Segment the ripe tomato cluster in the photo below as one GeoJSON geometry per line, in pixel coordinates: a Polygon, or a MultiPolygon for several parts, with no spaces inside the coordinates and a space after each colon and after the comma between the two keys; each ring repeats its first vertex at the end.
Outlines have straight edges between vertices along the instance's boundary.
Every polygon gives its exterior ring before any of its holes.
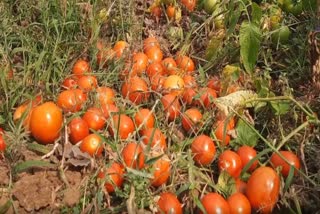
{"type": "MultiPolygon", "coordinates": [[[[62,89],[55,101],[44,101],[41,95],[19,106],[14,113],[14,120],[22,121],[23,125],[39,143],[47,144],[59,142],[63,126],[67,127],[68,140],[82,151],[94,158],[100,158],[104,153],[107,157],[111,149],[109,144],[117,144],[117,157],[110,157],[111,161],[98,172],[98,179],[103,182],[107,192],[112,193],[121,188],[126,180],[128,169],[148,171],[151,175],[150,184],[154,189],[166,185],[169,181],[172,174],[172,160],[174,156],[170,148],[174,142],[167,135],[169,127],[176,127],[182,131],[184,136],[191,139],[190,147],[185,148],[190,150],[195,166],[202,168],[210,168],[216,159],[217,167],[221,173],[226,173],[235,180],[236,191],[229,195],[221,195],[215,192],[208,192],[201,197],[202,211],[209,213],[251,213],[251,209],[263,213],[270,213],[274,207],[279,197],[280,187],[280,178],[275,169],[279,167],[283,176],[287,178],[293,165],[298,170],[301,165],[296,155],[288,151],[281,151],[273,154],[270,159],[271,166],[259,166],[257,152],[254,148],[244,145],[233,151],[229,145],[233,137],[232,133],[236,125],[236,118],[225,115],[215,108],[215,99],[219,96],[227,95],[233,91],[228,87],[224,89],[218,76],[210,77],[204,82],[200,83],[195,61],[189,56],[179,52],[174,56],[164,56],[159,41],[154,36],[144,39],[142,50],[128,56],[124,54],[130,48],[128,43],[119,40],[112,49],[106,49],[99,43],[96,58],[99,68],[107,68],[110,61],[125,62],[124,69],[119,74],[119,79],[123,81],[116,86],[100,85],[96,74],[88,61],[80,59],[73,64],[71,76],[63,80],[62,89]],[[243,169],[247,165],[251,174],[245,183],[241,176],[243,169]],[[155,160],[151,163],[147,162],[151,159],[155,160]]],[[[176,195],[171,192],[162,192],[158,201],[158,209],[166,213],[182,213],[182,205],[176,195]]],[[[2,150],[2,138],[0,134],[0,150],[2,150]]]]}

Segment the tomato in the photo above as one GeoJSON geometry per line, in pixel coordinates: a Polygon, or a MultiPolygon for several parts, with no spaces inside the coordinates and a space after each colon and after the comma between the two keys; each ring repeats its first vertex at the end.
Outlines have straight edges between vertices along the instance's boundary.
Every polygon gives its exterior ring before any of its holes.
{"type": "Polygon", "coordinates": [[[101,108],[103,115],[106,118],[104,119],[108,119],[112,114],[119,112],[119,108],[116,105],[112,104],[104,104],[106,105],[102,105],[101,108]]]}
{"type": "Polygon", "coordinates": [[[185,131],[190,132],[195,134],[196,133],[200,130],[202,126],[202,121],[201,123],[202,117],[202,115],[200,111],[196,108],[192,108],[187,110],[186,110],[182,116],[182,127],[183,127],[185,131]]]}
{"type": "Polygon", "coordinates": [[[216,91],[216,92],[220,92],[221,90],[221,83],[219,77],[215,76],[211,78],[207,83],[207,87],[212,89],[216,91]]]}
{"type": "Polygon", "coordinates": [[[296,16],[301,14],[303,9],[303,1],[289,0],[278,0],[278,3],[281,9],[286,12],[289,13],[290,13],[296,16]]]}
{"type": "MultiPolygon", "coordinates": [[[[255,149],[252,147],[244,145],[245,146],[241,146],[237,151],[238,156],[239,155],[243,165],[243,167],[251,160],[256,157],[257,153],[255,149]]],[[[257,160],[253,162],[249,169],[249,171],[253,171],[257,167],[258,163],[258,160],[257,160]]]]}
{"type": "Polygon", "coordinates": [[[97,99],[99,102],[100,106],[103,106],[109,104],[114,104],[115,96],[115,92],[112,88],[106,87],[99,87],[96,89],[97,95],[97,99]]]}
{"type": "Polygon", "coordinates": [[[0,134],[0,152],[4,152],[6,148],[6,143],[4,139],[2,134],[0,134]]]}
{"type": "Polygon", "coordinates": [[[197,2],[197,0],[181,0],[181,2],[186,8],[189,12],[195,11],[193,10],[195,9],[197,2]]]}
{"type": "Polygon", "coordinates": [[[200,97],[200,99],[195,100],[195,104],[206,108],[209,108],[214,106],[214,99],[217,98],[217,94],[214,89],[208,88],[201,88],[198,93],[198,94],[200,97]]]}
{"type": "Polygon", "coordinates": [[[178,197],[174,194],[170,192],[165,192],[160,194],[160,197],[157,203],[160,210],[159,214],[173,214],[171,213],[177,214],[181,214],[183,213],[182,209],[182,205],[177,198],[178,197]]]}
{"type": "Polygon", "coordinates": [[[164,69],[165,74],[173,75],[176,74],[177,66],[176,62],[175,61],[172,57],[168,57],[162,60],[162,64],[164,69]]]}
{"type": "Polygon", "coordinates": [[[177,67],[188,73],[193,73],[195,70],[195,65],[192,59],[187,56],[178,56],[176,60],[177,67]]]}
{"type": "Polygon", "coordinates": [[[117,42],[116,42],[113,48],[113,50],[115,53],[115,55],[118,59],[121,58],[124,52],[124,51],[129,45],[127,42],[123,41],[119,41],[117,42]]]}
{"type": "Polygon", "coordinates": [[[194,156],[193,158],[196,163],[200,165],[207,165],[211,164],[214,159],[216,153],[216,149],[214,143],[209,136],[205,135],[198,135],[193,141],[191,145],[191,150],[194,156]]]}
{"type": "Polygon", "coordinates": [[[144,130],[142,133],[142,142],[146,145],[150,145],[155,151],[155,149],[160,150],[165,150],[167,147],[166,143],[166,139],[165,135],[161,132],[161,130],[157,128],[151,128],[144,130]]]}
{"type": "Polygon", "coordinates": [[[185,84],[183,80],[180,76],[176,75],[171,75],[167,77],[163,84],[164,92],[165,93],[169,93],[174,95],[178,95],[182,94],[182,93],[184,89],[185,84]]]}
{"type": "Polygon", "coordinates": [[[162,13],[162,10],[160,6],[153,6],[152,8],[151,6],[151,11],[150,11],[153,16],[157,18],[160,18],[162,13]]]}
{"type": "Polygon", "coordinates": [[[158,38],[153,37],[150,37],[146,38],[143,42],[143,49],[145,53],[151,48],[154,47],[156,47],[160,49],[160,44],[158,40],[156,39],[158,38]]]}
{"type": "Polygon", "coordinates": [[[229,122],[226,126],[225,121],[217,121],[215,125],[215,132],[214,132],[216,137],[222,145],[228,145],[231,139],[231,137],[228,133],[228,131],[232,129],[229,122]]]}
{"type": "Polygon", "coordinates": [[[185,90],[183,92],[182,96],[182,100],[185,104],[190,105],[194,103],[194,99],[197,94],[197,93],[194,88],[185,88],[185,90]]]}
{"type": "Polygon", "coordinates": [[[154,91],[161,92],[163,88],[163,84],[166,78],[167,77],[165,77],[161,75],[156,75],[154,76],[149,78],[151,86],[151,89],[154,91]]]}
{"type": "Polygon", "coordinates": [[[192,87],[196,87],[198,86],[196,80],[192,75],[188,74],[187,74],[183,76],[184,84],[185,82],[185,87],[190,87],[188,88],[192,87]]]}
{"type": "Polygon", "coordinates": [[[148,65],[148,56],[145,54],[141,52],[140,52],[133,54],[133,63],[132,70],[133,76],[137,74],[138,75],[140,76],[146,69],[148,65]]]}
{"type": "Polygon", "coordinates": [[[104,180],[105,181],[104,185],[108,193],[110,193],[114,192],[116,188],[120,188],[122,186],[124,179],[124,169],[122,165],[118,163],[114,162],[106,169],[99,172],[98,177],[99,178],[104,180]]]}
{"type": "Polygon", "coordinates": [[[168,6],[167,6],[166,11],[167,17],[168,15],[169,20],[174,20],[175,18],[175,7],[170,5],[168,6]]]}
{"type": "Polygon", "coordinates": [[[271,39],[274,44],[287,44],[289,40],[289,38],[291,34],[291,32],[288,26],[282,26],[280,27],[274,31],[271,35],[271,39]]]}
{"type": "Polygon", "coordinates": [[[239,214],[251,214],[251,206],[249,201],[245,195],[241,193],[236,193],[232,195],[227,199],[230,209],[230,213],[239,214]]]}
{"type": "Polygon", "coordinates": [[[119,135],[120,139],[127,139],[129,135],[133,133],[135,130],[134,124],[131,118],[124,114],[120,114],[122,115],[114,115],[112,118],[112,123],[108,130],[113,137],[115,137],[115,133],[117,133],[119,135]]]}
{"type": "Polygon", "coordinates": [[[30,118],[32,110],[32,106],[30,104],[26,103],[23,104],[17,107],[14,113],[13,118],[14,121],[19,121],[23,116],[23,120],[22,123],[25,129],[25,130],[29,130],[30,122],[30,118]]]}
{"type": "Polygon", "coordinates": [[[163,75],[165,74],[164,71],[162,64],[159,62],[153,62],[155,63],[151,63],[147,68],[146,72],[149,77],[150,78],[151,78],[156,75],[163,75]]]}
{"type": "Polygon", "coordinates": [[[217,0],[205,0],[204,3],[204,9],[207,13],[211,15],[215,10],[217,6],[218,2],[217,0]]]}
{"type": "Polygon", "coordinates": [[[79,59],[79,60],[76,61],[72,69],[72,73],[74,74],[76,78],[81,78],[84,74],[92,72],[91,71],[91,69],[89,63],[87,61],[79,59]]]}
{"type": "Polygon", "coordinates": [[[86,75],[88,76],[82,76],[82,77],[78,79],[77,83],[80,89],[81,89],[86,92],[91,91],[96,88],[97,88],[98,82],[96,77],[91,75],[86,75]]]}
{"type": "Polygon", "coordinates": [[[104,117],[102,112],[99,108],[93,107],[92,107],[88,109],[87,110],[83,116],[83,120],[88,124],[89,128],[95,130],[95,131],[100,130],[105,126],[106,121],[105,117],[104,117]]]}
{"type": "Polygon", "coordinates": [[[69,90],[67,89],[73,89],[77,87],[77,81],[72,77],[71,77],[64,79],[64,80],[62,84],[62,88],[65,89],[69,90]]]}
{"type": "Polygon", "coordinates": [[[218,166],[220,171],[224,171],[224,170],[229,173],[229,175],[236,178],[239,177],[243,166],[242,163],[240,156],[236,153],[230,150],[225,150],[219,157],[218,162],[218,166]]]}
{"type": "Polygon", "coordinates": [[[151,185],[155,187],[158,187],[164,184],[168,181],[168,179],[170,176],[170,160],[168,156],[166,155],[165,155],[160,158],[161,159],[156,160],[152,167],[151,171],[153,172],[153,178],[151,181],[151,185]]]}
{"type": "Polygon", "coordinates": [[[236,178],[235,181],[236,188],[236,192],[239,193],[245,194],[246,193],[246,189],[247,183],[243,181],[239,178],[236,178]]]}
{"type": "Polygon", "coordinates": [[[141,78],[136,76],[136,77],[129,78],[122,86],[121,91],[122,95],[124,98],[128,97],[128,99],[132,102],[136,104],[140,104],[148,101],[150,94],[147,83],[144,79],[141,78]]]}
{"type": "Polygon", "coordinates": [[[142,147],[139,144],[132,142],[130,143],[129,143],[123,148],[122,153],[122,157],[124,162],[127,167],[138,169],[142,169],[144,166],[145,157],[143,151],[142,147]]]}
{"type": "Polygon", "coordinates": [[[108,61],[114,58],[115,54],[115,51],[111,49],[106,49],[108,50],[99,50],[96,56],[97,64],[100,66],[106,67],[107,65],[107,61],[108,61]]]}
{"type": "Polygon", "coordinates": [[[87,153],[91,156],[96,156],[98,157],[102,155],[103,149],[103,142],[99,135],[93,134],[91,134],[85,137],[80,145],[80,150],[87,153]]]}
{"type": "Polygon", "coordinates": [[[47,102],[35,107],[32,112],[31,114],[30,123],[30,130],[33,137],[40,143],[44,144],[48,144],[52,143],[57,139],[60,137],[60,129],[62,128],[63,122],[62,112],[60,108],[55,104],[52,102],[47,102]]]}
{"type": "Polygon", "coordinates": [[[75,144],[82,140],[87,136],[89,135],[89,127],[86,121],[81,118],[77,117],[71,120],[68,126],[69,132],[69,137],[72,144],[75,144]]]}
{"type": "MultiPolygon", "coordinates": [[[[227,214],[231,213],[230,210],[228,203],[220,194],[216,193],[207,193],[201,200],[201,202],[207,214],[227,214]]],[[[202,213],[201,211],[200,213],[202,213]]]]}
{"type": "Polygon", "coordinates": [[[181,110],[181,106],[177,97],[171,94],[166,94],[168,95],[164,95],[161,99],[161,102],[163,106],[166,116],[166,118],[170,121],[172,121],[176,119],[180,114],[181,110]]]}
{"type": "Polygon", "coordinates": [[[152,47],[148,49],[145,53],[152,64],[152,62],[161,62],[163,58],[163,54],[160,48],[156,47],[152,47]]]}
{"type": "Polygon", "coordinates": [[[137,111],[134,117],[134,121],[137,128],[141,126],[141,129],[139,130],[143,130],[147,129],[155,127],[154,126],[155,121],[155,117],[153,113],[153,112],[146,108],[142,108],[137,111]]]}
{"type": "MultiPolygon", "coordinates": [[[[275,153],[271,156],[270,161],[272,165],[274,168],[281,167],[281,174],[285,177],[287,177],[289,174],[291,165],[298,169],[299,171],[300,167],[300,161],[298,157],[293,153],[289,151],[279,151],[279,152],[284,158],[284,159],[279,155],[276,153],[275,153]],[[285,158],[289,163],[289,164],[284,160],[285,158]]],[[[294,173],[295,176],[297,174],[297,170],[295,170],[294,173]]]]}
{"type": "Polygon", "coordinates": [[[247,182],[246,195],[250,202],[252,209],[258,211],[262,213],[271,213],[277,201],[279,196],[280,186],[280,179],[276,171],[269,167],[258,167],[252,174],[247,182]]]}
{"type": "Polygon", "coordinates": [[[86,101],[87,100],[87,96],[82,90],[78,89],[70,89],[68,90],[62,91],[58,96],[57,100],[57,104],[63,111],[68,112],[76,112],[80,111],[82,107],[86,101]]]}

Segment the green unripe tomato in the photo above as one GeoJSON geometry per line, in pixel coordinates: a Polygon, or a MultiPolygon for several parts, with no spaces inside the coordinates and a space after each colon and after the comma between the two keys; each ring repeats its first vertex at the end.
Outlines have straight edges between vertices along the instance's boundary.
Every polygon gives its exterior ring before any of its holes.
{"type": "Polygon", "coordinates": [[[278,43],[282,44],[286,44],[288,41],[291,34],[291,32],[288,26],[283,26],[281,27],[274,32],[271,36],[272,41],[274,44],[278,44],[278,43]]]}
{"type": "Polygon", "coordinates": [[[302,0],[278,0],[278,4],[284,12],[290,13],[296,16],[300,15],[302,12],[303,8],[303,4],[302,0]]]}
{"type": "Polygon", "coordinates": [[[212,14],[215,10],[218,3],[218,0],[204,0],[204,6],[203,4],[204,9],[208,14],[212,14]]]}

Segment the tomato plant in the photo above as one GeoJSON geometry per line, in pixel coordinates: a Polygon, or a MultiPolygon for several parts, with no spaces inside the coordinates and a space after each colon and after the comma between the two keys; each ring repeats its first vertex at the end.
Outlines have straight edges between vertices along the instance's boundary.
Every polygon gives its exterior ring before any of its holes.
{"type": "Polygon", "coordinates": [[[170,192],[164,192],[160,194],[160,198],[157,203],[160,210],[160,212],[158,213],[171,214],[169,213],[181,214],[183,213],[182,209],[182,205],[177,198],[178,197],[174,194],[170,192]]]}
{"type": "Polygon", "coordinates": [[[297,170],[295,170],[294,171],[295,176],[296,175],[298,169],[299,171],[300,167],[300,161],[298,157],[293,153],[289,151],[279,151],[279,152],[283,157],[283,158],[279,155],[276,153],[275,153],[271,156],[270,161],[272,165],[274,168],[281,167],[281,174],[285,177],[287,177],[289,174],[291,165],[292,166],[294,166],[297,170]],[[289,164],[284,160],[285,158],[289,163],[289,164]]]}
{"type": "Polygon", "coordinates": [[[52,143],[59,138],[60,134],[60,130],[62,127],[63,123],[62,112],[61,110],[55,103],[51,102],[47,102],[35,107],[32,112],[31,114],[30,123],[30,130],[32,135],[39,143],[46,144],[52,143]]]}
{"type": "Polygon", "coordinates": [[[203,135],[198,135],[193,141],[191,145],[191,150],[194,156],[193,157],[194,160],[197,164],[202,165],[207,165],[211,164],[214,159],[216,153],[216,149],[214,143],[209,136],[203,135]]]}

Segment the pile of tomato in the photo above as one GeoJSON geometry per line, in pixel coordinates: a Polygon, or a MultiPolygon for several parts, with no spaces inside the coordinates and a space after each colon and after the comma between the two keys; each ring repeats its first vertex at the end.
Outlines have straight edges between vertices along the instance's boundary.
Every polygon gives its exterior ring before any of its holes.
{"type": "MultiPolygon", "coordinates": [[[[104,183],[105,189],[109,194],[114,194],[123,187],[129,169],[151,173],[150,187],[155,188],[164,187],[169,184],[174,162],[171,160],[174,143],[165,133],[173,127],[179,129],[190,143],[185,150],[190,150],[196,167],[213,170],[213,164],[217,164],[220,173],[227,173],[235,182],[235,191],[228,195],[213,192],[203,187],[203,195],[200,199],[201,203],[197,209],[211,213],[250,213],[254,210],[263,213],[270,213],[274,208],[280,196],[281,176],[287,177],[292,169],[296,175],[300,167],[300,162],[297,156],[289,151],[282,151],[272,154],[268,166],[259,163],[257,152],[253,147],[242,145],[235,150],[229,145],[238,119],[233,116],[225,115],[215,108],[215,98],[232,93],[242,87],[241,76],[223,88],[220,78],[214,75],[204,82],[199,83],[199,74],[192,58],[179,52],[172,56],[164,57],[159,41],[154,36],[144,39],[142,51],[138,51],[126,57],[130,49],[129,44],[124,41],[118,41],[111,50],[100,43],[96,46],[99,50],[96,56],[97,66],[106,70],[111,62],[124,62],[125,66],[118,75],[122,83],[113,87],[100,85],[96,74],[88,61],[79,59],[74,63],[70,74],[61,84],[61,91],[55,100],[45,102],[41,94],[18,107],[14,113],[14,121],[22,121],[25,128],[39,144],[63,143],[61,134],[65,126],[67,131],[67,142],[79,147],[81,151],[97,159],[107,157],[106,166],[102,166],[97,176],[99,181],[104,183]],[[242,174],[245,165],[250,176],[243,179],[242,174]]],[[[183,213],[183,205],[173,191],[161,192],[157,205],[157,210],[166,213],[183,213]]],[[[5,151],[5,145],[1,131],[0,138],[0,150],[5,151]]]]}

